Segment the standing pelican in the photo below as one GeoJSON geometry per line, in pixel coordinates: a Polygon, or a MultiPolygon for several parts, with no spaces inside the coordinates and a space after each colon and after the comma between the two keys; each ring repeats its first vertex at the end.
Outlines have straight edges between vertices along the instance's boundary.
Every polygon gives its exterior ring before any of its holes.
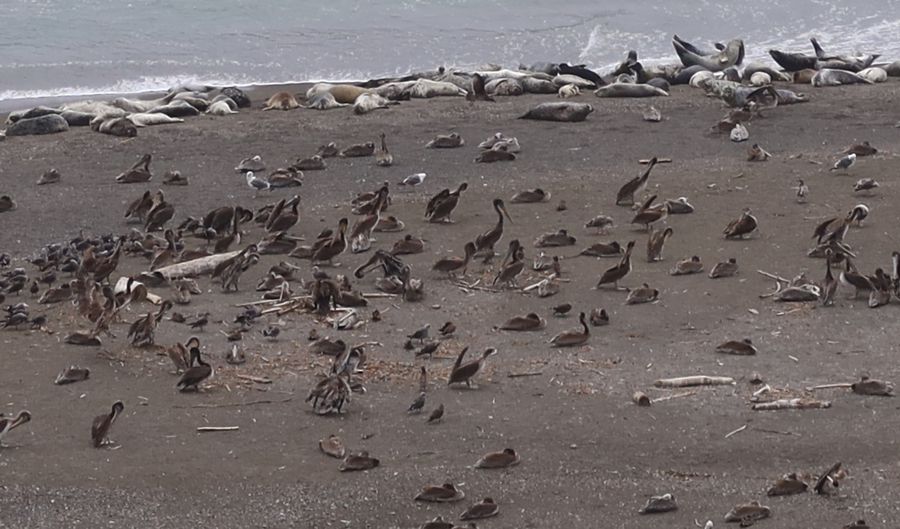
{"type": "Polygon", "coordinates": [[[97,416],[93,421],[91,431],[92,443],[95,448],[100,448],[101,446],[111,444],[112,441],[108,437],[111,429],[118,416],[124,411],[124,404],[120,401],[116,401],[113,405],[110,413],[97,416]]]}
{"type": "Polygon", "coordinates": [[[389,191],[387,186],[382,186],[378,191],[375,199],[375,203],[372,211],[354,224],[349,237],[351,244],[351,249],[353,253],[360,253],[370,249],[372,240],[371,235],[375,227],[381,219],[381,213],[383,208],[386,203],[389,191]]]}
{"type": "Polygon", "coordinates": [[[646,189],[650,174],[652,170],[659,160],[654,156],[649,162],[645,171],[639,176],[633,178],[621,187],[617,194],[616,205],[630,205],[635,203],[635,195],[641,193],[646,189]]]}
{"type": "Polygon", "coordinates": [[[433,223],[440,222],[452,223],[450,215],[458,204],[461,193],[466,190],[468,186],[466,182],[462,182],[455,191],[452,192],[448,189],[444,189],[432,198],[428,203],[426,210],[425,217],[428,221],[433,223]]]}
{"type": "Polygon", "coordinates": [[[631,255],[636,241],[630,241],[627,245],[625,253],[619,263],[605,271],[595,287],[599,289],[602,285],[612,283],[618,289],[618,282],[628,275],[632,271],[631,255]]]}
{"type": "Polygon", "coordinates": [[[211,365],[202,360],[199,347],[195,346],[190,348],[191,362],[192,366],[183,374],[176,386],[182,393],[191,388],[195,391],[199,391],[199,384],[210,378],[213,374],[213,369],[211,365]]]}
{"type": "Polygon", "coordinates": [[[465,347],[459,354],[451,371],[448,381],[448,385],[459,383],[464,383],[471,388],[471,379],[478,374],[489,357],[497,353],[497,349],[493,348],[486,349],[481,357],[463,364],[462,361],[469,347],[465,347]]]}
{"type": "Polygon", "coordinates": [[[506,210],[503,200],[499,198],[495,198],[492,203],[493,209],[497,212],[498,218],[497,224],[492,228],[478,236],[475,241],[476,252],[485,254],[484,263],[490,262],[494,255],[494,246],[502,237],[504,225],[504,213],[511,223],[513,221],[506,210]]]}

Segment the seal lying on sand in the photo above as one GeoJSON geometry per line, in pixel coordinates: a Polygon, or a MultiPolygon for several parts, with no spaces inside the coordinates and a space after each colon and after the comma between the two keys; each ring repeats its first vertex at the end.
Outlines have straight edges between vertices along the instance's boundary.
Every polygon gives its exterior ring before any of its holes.
{"type": "Polygon", "coordinates": [[[127,115],[127,119],[131,121],[136,127],[142,127],[161,124],[178,123],[182,123],[185,121],[181,118],[171,117],[162,113],[135,113],[127,115]]]}
{"type": "Polygon", "coordinates": [[[307,101],[305,108],[320,110],[324,110],[341,107],[350,106],[345,103],[338,103],[330,92],[322,92],[324,93],[317,94],[307,101]]]}
{"type": "Polygon", "coordinates": [[[353,104],[359,95],[370,92],[367,89],[352,85],[342,84],[336,85],[328,83],[319,83],[314,85],[307,91],[306,98],[308,100],[312,99],[315,95],[325,92],[330,92],[338,103],[353,104]]]}
{"type": "Polygon", "coordinates": [[[831,86],[837,86],[851,84],[873,84],[872,82],[851,71],[834,69],[820,69],[811,80],[813,85],[818,87],[831,86]]]}
{"type": "Polygon", "coordinates": [[[776,50],[769,50],[770,56],[784,69],[789,72],[794,72],[806,69],[837,69],[858,72],[872,65],[872,64],[880,55],[872,54],[856,56],[846,55],[832,55],[826,54],[814,37],[811,41],[815,52],[813,56],[800,53],[789,53],[776,50]]]}
{"type": "Polygon", "coordinates": [[[887,81],[888,74],[886,70],[882,68],[876,67],[869,67],[859,72],[858,75],[863,78],[873,83],[879,83],[887,81]]]}
{"type": "Polygon", "coordinates": [[[570,85],[574,85],[580,89],[593,89],[597,87],[594,83],[574,75],[558,75],[551,80],[553,84],[559,87],[570,85]]]}
{"type": "Polygon", "coordinates": [[[487,94],[499,96],[518,96],[524,94],[524,88],[520,81],[516,79],[503,78],[490,81],[485,86],[485,90],[487,94]]]}
{"type": "Polygon", "coordinates": [[[41,135],[66,131],[69,129],[69,125],[63,117],[57,114],[47,114],[38,117],[19,119],[7,128],[5,134],[8,136],[41,135]]]}
{"type": "Polygon", "coordinates": [[[398,105],[398,102],[389,100],[388,99],[373,93],[364,93],[357,98],[353,105],[353,109],[354,113],[359,115],[364,114],[376,109],[385,109],[392,105],[398,105]]]}
{"type": "Polygon", "coordinates": [[[220,95],[226,96],[235,102],[239,108],[247,108],[251,106],[251,100],[243,91],[235,87],[227,87],[223,88],[220,95]]]}
{"type": "Polygon", "coordinates": [[[176,100],[164,105],[155,107],[146,112],[155,113],[162,113],[172,117],[181,117],[196,116],[200,114],[199,110],[185,101],[181,100],[176,100]]]}
{"type": "Polygon", "coordinates": [[[419,79],[408,89],[411,98],[429,98],[441,96],[465,96],[467,91],[452,83],[439,81],[434,81],[426,79],[419,79]]]}
{"type": "Polygon", "coordinates": [[[589,69],[584,65],[577,65],[573,66],[566,63],[560,63],[557,69],[559,74],[564,75],[573,75],[585,80],[589,81],[598,87],[607,84],[599,74],[589,69]]]}
{"type": "Polygon", "coordinates": [[[44,106],[38,106],[22,111],[15,111],[10,113],[7,118],[7,123],[14,123],[22,119],[29,119],[54,114],[60,114],[61,111],[57,109],[44,106]]]}
{"type": "Polygon", "coordinates": [[[584,121],[589,114],[593,111],[593,107],[587,103],[565,102],[552,102],[540,104],[527,112],[518,119],[565,122],[579,122],[584,121]]]}
{"type": "Polygon", "coordinates": [[[75,126],[89,126],[91,120],[93,119],[94,115],[87,113],[69,110],[63,110],[60,114],[67,122],[70,127],[75,126]]]}
{"type": "Polygon", "coordinates": [[[654,86],[647,84],[621,83],[617,82],[600,88],[594,91],[595,96],[599,97],[618,98],[633,98],[644,97],[669,96],[668,92],[654,86]]]}
{"type": "Polygon", "coordinates": [[[107,118],[100,116],[91,121],[91,129],[104,134],[122,137],[133,137],[137,136],[137,128],[127,117],[119,117],[107,118]]]}
{"type": "Polygon", "coordinates": [[[293,95],[287,92],[279,92],[272,95],[267,101],[263,109],[264,110],[289,110],[298,108],[301,106],[293,95]]]}
{"type": "Polygon", "coordinates": [[[744,57],[744,45],[743,41],[739,39],[735,39],[729,42],[724,48],[713,54],[709,55],[703,55],[696,53],[697,49],[692,46],[685,46],[685,42],[675,36],[672,42],[676,52],[681,60],[683,65],[687,67],[698,65],[710,71],[715,72],[721,71],[732,66],[740,65],[744,57]]]}
{"type": "Polygon", "coordinates": [[[239,113],[237,111],[237,103],[227,97],[221,96],[217,96],[223,99],[214,100],[209,106],[206,111],[207,114],[220,116],[239,113]]]}

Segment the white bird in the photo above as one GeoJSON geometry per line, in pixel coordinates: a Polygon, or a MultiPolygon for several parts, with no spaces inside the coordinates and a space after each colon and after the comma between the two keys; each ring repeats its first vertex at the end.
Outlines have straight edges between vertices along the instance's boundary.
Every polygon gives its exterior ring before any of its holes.
{"type": "Polygon", "coordinates": [[[798,203],[804,203],[809,192],[809,188],[808,187],[803,180],[798,178],[798,185],[794,188],[796,191],[796,199],[798,203]]]}
{"type": "Polygon", "coordinates": [[[850,168],[854,164],[857,157],[856,153],[852,153],[838,160],[834,165],[831,170],[833,171],[838,170],[846,170],[850,168]]]}
{"type": "Polygon", "coordinates": [[[404,185],[415,186],[423,183],[426,177],[426,173],[415,173],[404,178],[400,183],[400,185],[404,185]]]}
{"type": "Polygon", "coordinates": [[[258,191],[266,189],[267,190],[271,190],[271,184],[267,181],[256,177],[252,171],[246,171],[246,177],[247,185],[252,188],[258,191]]]}

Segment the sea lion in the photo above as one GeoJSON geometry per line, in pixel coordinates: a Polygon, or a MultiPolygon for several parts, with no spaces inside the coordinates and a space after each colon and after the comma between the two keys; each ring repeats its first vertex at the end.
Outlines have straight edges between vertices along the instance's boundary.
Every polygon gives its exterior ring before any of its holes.
{"type": "Polygon", "coordinates": [[[105,102],[86,101],[82,101],[64,105],[60,108],[64,111],[69,110],[91,114],[92,116],[105,115],[117,117],[121,117],[126,115],[126,112],[105,102]]]}
{"type": "Polygon", "coordinates": [[[683,65],[687,67],[698,65],[710,71],[715,72],[722,71],[730,67],[741,64],[744,57],[744,45],[743,41],[739,39],[735,39],[729,42],[724,48],[716,53],[709,55],[701,55],[688,49],[680,39],[673,39],[672,43],[683,65]]]}
{"type": "Polygon", "coordinates": [[[31,118],[19,119],[8,127],[5,132],[6,136],[42,135],[66,131],[70,128],[64,117],[54,113],[31,118]]]}
{"type": "Polygon", "coordinates": [[[565,99],[578,96],[580,93],[579,87],[573,84],[568,84],[560,87],[557,94],[559,98],[565,99]]]}
{"type": "Polygon", "coordinates": [[[133,100],[122,97],[113,99],[111,103],[112,105],[129,113],[133,113],[148,112],[155,108],[168,104],[170,101],[165,98],[161,98],[152,100],[133,100]]]}
{"type": "Polygon", "coordinates": [[[817,58],[813,56],[809,56],[801,53],[791,53],[783,52],[778,50],[770,49],[769,54],[778,65],[788,72],[795,72],[806,69],[817,69],[817,58]]]}
{"type": "Polygon", "coordinates": [[[200,114],[199,110],[185,101],[177,100],[164,105],[158,106],[148,111],[151,113],[161,113],[171,117],[181,117],[196,116],[200,114]]]}
{"type": "Polygon", "coordinates": [[[877,83],[886,82],[888,75],[886,70],[882,68],[878,67],[870,67],[860,71],[858,74],[860,77],[869,81],[872,83],[877,83]]]}
{"type": "Polygon", "coordinates": [[[185,119],[171,117],[162,113],[134,113],[128,115],[127,119],[131,121],[136,127],[142,127],[161,124],[178,123],[183,123],[185,119]]]}
{"type": "Polygon", "coordinates": [[[201,112],[207,111],[210,103],[204,94],[198,94],[194,92],[182,92],[175,95],[170,101],[184,101],[201,112]]]}
{"type": "Polygon", "coordinates": [[[535,77],[526,77],[519,80],[526,93],[537,94],[552,94],[557,92],[557,88],[552,81],[535,77]]]}
{"type": "Polygon", "coordinates": [[[580,77],[573,75],[558,75],[552,79],[553,85],[560,86],[573,85],[581,89],[593,89],[597,87],[595,84],[580,77]]]}
{"type": "Polygon", "coordinates": [[[337,102],[332,94],[328,92],[315,95],[315,96],[308,101],[304,108],[320,110],[324,110],[341,107],[350,106],[347,104],[337,102]]]}
{"type": "Polygon", "coordinates": [[[268,99],[263,109],[264,111],[273,110],[290,110],[298,108],[301,106],[293,95],[287,92],[277,92],[268,99]]]}
{"type": "Polygon", "coordinates": [[[564,122],[579,122],[584,121],[589,114],[593,111],[593,107],[587,103],[564,102],[554,102],[550,103],[543,103],[538,105],[527,112],[518,119],[564,122]]]}
{"type": "Polygon", "coordinates": [[[501,96],[518,96],[524,94],[524,89],[521,83],[517,79],[502,78],[490,81],[484,87],[487,94],[501,96]]]}
{"type": "Polygon", "coordinates": [[[409,93],[412,98],[429,98],[441,96],[466,96],[467,90],[463,89],[452,83],[446,82],[434,81],[427,79],[418,79],[409,89],[409,93]]]}
{"type": "Polygon", "coordinates": [[[873,84],[872,82],[854,73],[847,70],[843,70],[826,68],[818,71],[812,79],[812,84],[817,87],[836,86],[852,84],[873,84]]]}
{"type": "Polygon", "coordinates": [[[332,94],[337,102],[349,104],[353,104],[361,94],[370,92],[370,90],[353,85],[344,84],[336,85],[328,83],[318,83],[310,88],[307,92],[306,99],[309,100],[317,94],[324,92],[328,92],[332,94]]]}
{"type": "Polygon", "coordinates": [[[365,114],[376,109],[385,109],[392,105],[398,105],[399,103],[395,101],[391,101],[377,94],[371,93],[362,93],[356,100],[353,105],[353,112],[358,115],[365,114]]]}
{"type": "Polygon", "coordinates": [[[621,98],[634,98],[645,97],[668,96],[668,92],[654,86],[647,84],[614,83],[609,85],[601,87],[594,91],[594,95],[598,97],[621,98]]]}
{"type": "Polygon", "coordinates": [[[792,82],[795,84],[811,84],[812,78],[816,75],[817,71],[813,69],[803,69],[798,71],[792,72],[792,82]]]}
{"type": "Polygon", "coordinates": [[[210,104],[206,111],[207,114],[212,115],[220,116],[238,113],[236,109],[237,105],[234,101],[226,97],[225,99],[216,101],[210,104]]]}
{"type": "Polygon", "coordinates": [[[64,110],[60,114],[66,121],[70,127],[77,126],[89,126],[90,122],[94,116],[88,113],[69,110],[64,110]]]}
{"type": "Polygon", "coordinates": [[[137,127],[126,117],[119,117],[117,118],[107,119],[102,121],[97,129],[98,132],[115,136],[124,137],[133,137],[137,136],[137,127]]]}
{"type": "Polygon", "coordinates": [[[647,80],[645,84],[655,87],[664,91],[668,94],[671,89],[671,85],[666,79],[662,78],[652,78],[647,80]]]}
{"type": "Polygon", "coordinates": [[[536,62],[528,66],[521,64],[519,66],[519,70],[542,73],[552,76],[559,74],[558,64],[549,62],[536,62]]]}
{"type": "Polygon", "coordinates": [[[563,75],[573,75],[594,83],[598,87],[604,86],[606,83],[599,74],[585,67],[585,65],[577,65],[573,66],[566,63],[560,63],[558,66],[558,72],[563,75]]]}
{"type": "Polygon", "coordinates": [[[222,89],[220,94],[231,99],[237,104],[239,108],[249,108],[251,105],[251,101],[244,91],[236,87],[227,87],[222,89]]]}
{"type": "Polygon", "coordinates": [[[677,67],[671,72],[665,73],[661,76],[669,80],[672,85],[684,85],[689,84],[691,77],[697,73],[703,71],[709,71],[701,66],[697,65],[689,67],[677,67]]]}
{"type": "Polygon", "coordinates": [[[7,118],[7,123],[13,123],[21,119],[29,119],[52,114],[61,114],[61,110],[44,106],[38,106],[22,111],[11,112],[7,118]]]}
{"type": "Polygon", "coordinates": [[[749,83],[751,86],[758,87],[771,84],[772,80],[771,76],[768,73],[759,71],[752,74],[749,79],[749,83]]]}
{"type": "Polygon", "coordinates": [[[750,81],[753,74],[760,72],[768,74],[771,79],[777,81],[782,81],[787,82],[791,80],[791,77],[785,73],[779,71],[759,62],[752,62],[744,67],[742,74],[742,81],[750,81]]]}
{"type": "Polygon", "coordinates": [[[900,77],[900,59],[884,67],[885,70],[890,77],[900,77]]]}

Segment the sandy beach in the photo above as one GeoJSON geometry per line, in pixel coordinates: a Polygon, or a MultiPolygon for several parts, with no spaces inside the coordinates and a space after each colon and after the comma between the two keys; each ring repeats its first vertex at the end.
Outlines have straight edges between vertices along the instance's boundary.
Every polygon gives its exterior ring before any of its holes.
{"type": "MultiPolygon", "coordinates": [[[[684,86],[673,87],[671,97],[648,100],[598,99],[587,91],[576,99],[595,108],[584,123],[547,123],[515,119],[550,96],[527,95],[472,105],[460,97],[416,100],[358,117],[349,109],[262,112],[258,107],[277,86],[252,91],[254,107],[228,117],[198,116],[182,124],[143,128],[133,140],[104,135],[82,128],[44,137],[10,137],[0,143],[0,194],[11,194],[19,207],[0,215],[0,250],[33,275],[37,270],[25,260],[46,244],[85,234],[126,234],[125,207],[146,190],[162,189],[177,209],[172,225],[225,204],[255,209],[297,192],[302,219],[289,233],[312,241],[321,230],[349,216],[352,196],[390,182],[392,202],[388,212],[407,223],[404,233],[378,233],[373,247],[387,249],[407,232],[426,239],[425,253],[403,257],[425,284],[425,301],[373,298],[361,314],[379,310],[384,320],[339,332],[300,312],[262,319],[242,339],[247,365],[226,365],[226,331],[243,303],[260,299],[254,285],[284,256],[266,256],[242,276],[238,293],[225,293],[206,276],[199,279],[203,292],[179,313],[212,313],[203,333],[164,319],[155,340],[164,347],[196,335],[218,374],[200,394],[179,394],[170,360],[155,349],[133,349],[125,338],[128,323],[155,308],[145,304],[130,307],[99,349],[63,344],[64,335],[84,326],[71,304],[41,305],[28,293],[7,296],[5,304],[27,302],[33,315],[47,314],[47,331],[1,329],[0,413],[29,409],[34,420],[6,436],[0,459],[0,527],[416,528],[439,514],[450,521],[485,496],[500,504],[499,517],[478,522],[478,528],[692,527],[710,520],[722,528],[726,511],[756,499],[773,511],[758,527],[840,527],[862,518],[872,527],[894,527],[900,520],[898,401],[835,389],[804,393],[810,385],[856,381],[863,375],[898,383],[896,303],[873,310],[842,286],[834,308],[761,299],[775,284],[757,269],[790,278],[802,272],[821,281],[826,262],[808,257],[814,226],[863,202],[872,210],[866,222],[846,235],[864,272],[890,268],[891,251],[899,250],[897,163],[900,81],[875,86],[785,86],[810,94],[810,103],[772,108],[748,124],[750,142],[738,144],[708,130],[728,111],[721,101],[684,86]],[[464,244],[497,222],[490,205],[495,196],[506,199],[510,215],[498,251],[515,237],[523,243],[528,264],[539,253],[534,238],[562,227],[577,238],[576,246],[543,250],[563,257],[561,293],[546,299],[512,289],[500,292],[464,290],[429,270],[438,257],[462,254],[464,244]],[[363,395],[355,395],[342,416],[315,416],[303,398],[330,360],[307,353],[309,330],[354,343],[372,341],[363,395]],[[341,146],[375,140],[384,131],[395,160],[393,167],[376,167],[372,158],[329,159],[326,171],[306,171],[302,187],[256,194],[233,168],[243,158],[259,154],[270,169],[288,165],[331,140],[341,146]],[[686,196],[697,212],[666,219],[674,232],[659,263],[645,261],[646,232],[629,224],[633,211],[614,204],[618,187],[644,169],[637,161],[655,156],[673,160],[654,169],[648,190],[663,199],[686,196]],[[591,288],[614,260],[572,256],[595,242],[636,240],[634,270],[621,285],[660,289],[656,304],[625,305],[626,292],[591,288]],[[850,473],[836,494],[766,497],[767,488],[785,473],[797,472],[809,482],[839,460],[850,473]],[[754,374],[785,394],[832,401],[830,409],[761,412],[750,409],[754,374]],[[656,379],[700,374],[734,377],[734,386],[693,388],[694,393],[638,408],[630,398],[639,389],[654,399],[686,392],[653,388],[656,379]],[[555,350],[546,343],[555,333],[577,326],[577,312],[605,307],[612,320],[581,347],[555,350]],[[477,355],[489,346],[499,349],[473,389],[446,387],[447,372],[464,345],[477,355]],[[407,335],[428,322],[435,330],[447,320],[459,328],[433,359],[417,359],[402,347],[407,335]],[[339,473],[339,462],[320,453],[318,440],[337,433],[352,451],[366,450],[382,464],[366,472],[339,473]],[[515,161],[476,165],[477,143],[500,131],[518,139],[523,149],[515,161]],[[422,212],[432,194],[469,182],[450,225],[425,223],[422,212]],[[740,266],[736,277],[713,280],[702,274],[674,277],[668,273],[678,260],[699,255],[707,268],[734,256],[740,266]],[[119,399],[127,406],[112,431],[118,449],[94,449],[90,443],[90,421],[119,399]],[[423,486],[452,482],[466,493],[465,501],[441,505],[412,501],[423,486]],[[760,231],[747,240],[724,240],[721,230],[746,207],[759,219],[760,231]],[[494,331],[508,317],[534,311],[547,320],[547,328],[530,334],[494,331]],[[828,170],[846,147],[865,140],[880,150],[843,173],[828,170]],[[508,447],[521,454],[522,464],[507,470],[475,470],[479,456],[508,447]],[[151,152],[154,180],[145,184],[117,184],[114,177],[151,152]],[[760,354],[741,358],[714,353],[717,343],[751,337],[760,354]],[[678,499],[675,513],[638,515],[649,496],[667,493],[678,499]],[[420,364],[431,374],[425,415],[406,415],[417,394],[420,364]],[[56,374],[73,363],[92,370],[89,380],[66,386],[52,385],[56,374]],[[508,204],[513,193],[538,186],[553,194],[546,204],[508,204]],[[467,141],[460,149],[426,150],[430,138],[456,131],[467,141]],[[607,236],[583,226],[599,213],[617,221],[607,236]],[[161,186],[162,174],[174,168],[191,179],[187,187],[161,186]],[[755,141],[774,155],[767,163],[747,162],[747,149],[755,141]],[[866,176],[880,181],[873,194],[853,194],[853,183],[866,176]],[[63,175],[59,184],[35,186],[38,176],[53,166],[63,175]],[[799,177],[811,188],[807,203],[797,204],[792,189],[799,177]],[[428,173],[424,184],[408,189],[395,184],[417,171],[428,173]],[[426,425],[426,413],[442,402],[447,411],[441,424],[426,425]],[[258,330],[282,320],[278,341],[265,341],[258,330]],[[644,122],[640,114],[650,103],[663,113],[661,123],[644,122]],[[569,317],[555,318],[550,308],[566,301],[575,307],[569,317]],[[236,432],[197,433],[200,426],[239,426],[236,432]],[[271,384],[257,384],[238,376],[269,377],[271,384]]],[[[371,255],[346,252],[329,274],[350,274],[371,255]]],[[[489,282],[497,270],[473,262],[463,280],[489,282]]],[[[113,277],[147,270],[147,260],[128,256],[113,277]]],[[[244,243],[257,242],[264,230],[247,222],[244,243]]],[[[529,286],[544,276],[527,268],[518,283],[529,286]]],[[[374,292],[374,274],[353,284],[362,292],[374,292]]],[[[310,262],[294,260],[309,280],[310,262]]],[[[203,247],[204,241],[188,236],[187,247],[203,247]]]]}

